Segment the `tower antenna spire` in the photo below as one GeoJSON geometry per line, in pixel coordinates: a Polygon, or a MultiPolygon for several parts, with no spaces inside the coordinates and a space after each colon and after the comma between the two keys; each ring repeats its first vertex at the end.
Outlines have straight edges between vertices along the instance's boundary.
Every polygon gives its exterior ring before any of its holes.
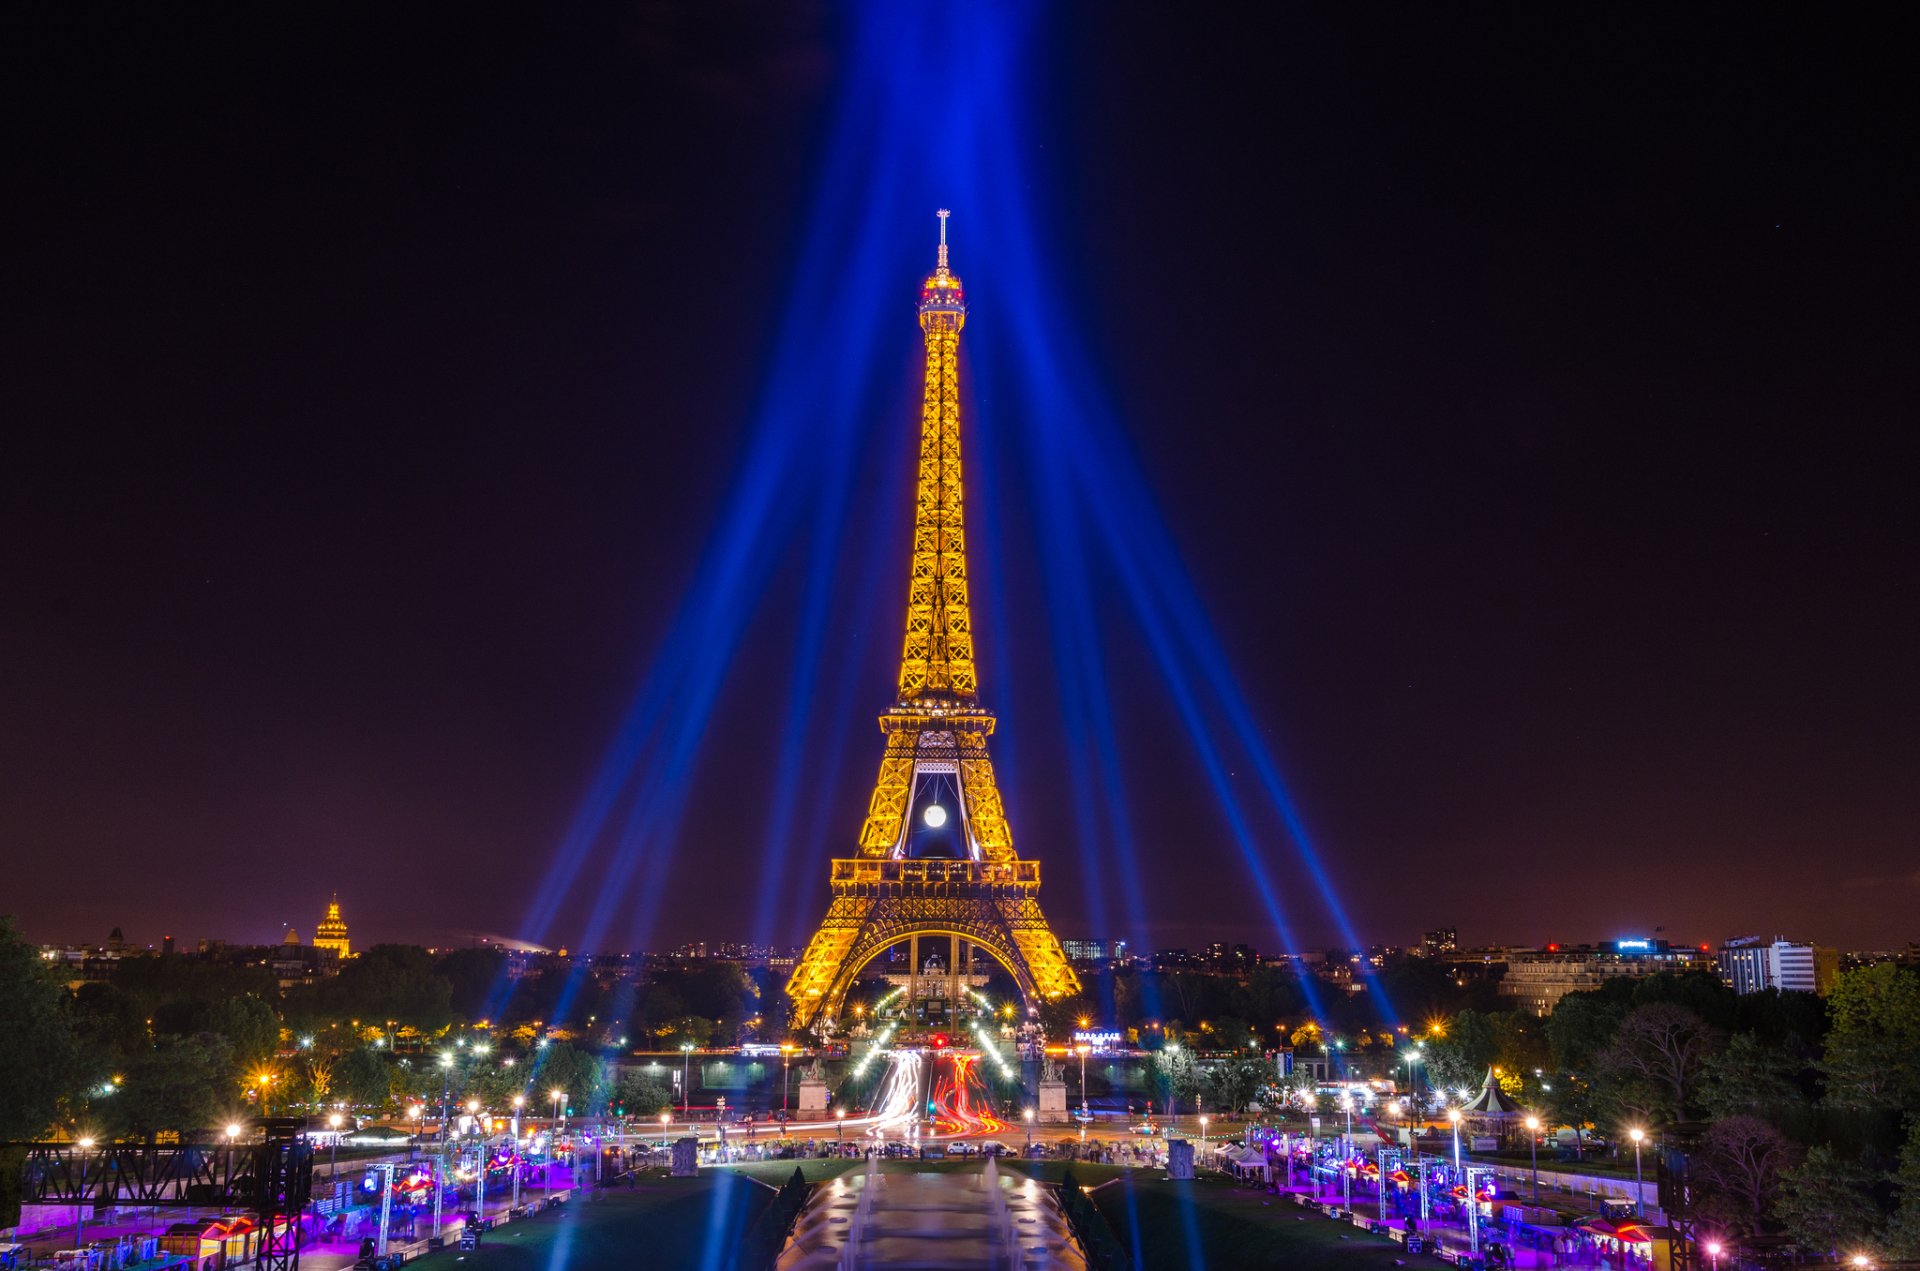
{"type": "Polygon", "coordinates": [[[937,210],[936,214],[939,220],[939,240],[937,266],[941,272],[948,271],[947,223],[951,213],[949,209],[942,208],[937,210]]]}

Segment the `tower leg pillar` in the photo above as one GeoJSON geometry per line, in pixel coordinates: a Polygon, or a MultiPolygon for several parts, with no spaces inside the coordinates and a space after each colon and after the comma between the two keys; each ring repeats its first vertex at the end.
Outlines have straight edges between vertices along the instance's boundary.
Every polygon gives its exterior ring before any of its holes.
{"type": "Polygon", "coordinates": [[[910,961],[907,998],[908,1027],[913,1026],[916,1022],[916,1014],[917,984],[920,966],[919,936],[915,934],[909,938],[910,961]]]}

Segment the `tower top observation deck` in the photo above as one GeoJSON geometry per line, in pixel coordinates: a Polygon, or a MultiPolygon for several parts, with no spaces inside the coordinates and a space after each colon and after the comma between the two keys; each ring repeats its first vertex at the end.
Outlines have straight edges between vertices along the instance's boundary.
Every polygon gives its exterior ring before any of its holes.
{"type": "Polygon", "coordinates": [[[963,287],[960,278],[949,269],[947,228],[950,212],[947,208],[937,211],[940,233],[936,269],[922,284],[918,309],[923,330],[943,330],[958,331],[964,324],[966,312],[963,287]]]}

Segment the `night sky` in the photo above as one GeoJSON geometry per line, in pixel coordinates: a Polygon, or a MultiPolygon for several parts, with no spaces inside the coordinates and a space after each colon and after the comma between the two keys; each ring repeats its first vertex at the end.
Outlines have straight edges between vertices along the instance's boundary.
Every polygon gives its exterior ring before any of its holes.
{"type": "MultiPolygon", "coordinates": [[[[1164,522],[1360,937],[1403,944],[1444,923],[1469,943],[1774,934],[1872,948],[1920,938],[1920,535],[1915,509],[1916,215],[1909,46],[1866,8],[1334,8],[1255,26],[1159,4],[1052,9],[1014,59],[1036,228],[1114,409],[1113,449],[1138,459],[1155,497],[1127,514],[1164,522]]],[[[540,9],[70,7],[5,19],[4,473],[0,473],[0,903],[38,940],[305,937],[337,889],[357,940],[579,939],[588,886],[542,931],[525,930],[526,907],[753,462],[754,426],[802,232],[851,75],[859,10],[697,3],[540,9]]],[[[932,254],[934,192],[895,231],[916,248],[869,296],[888,336],[857,493],[887,531],[849,543],[843,585],[879,579],[825,631],[858,675],[821,675],[801,811],[771,924],[751,931],[789,671],[805,551],[776,559],[692,768],[675,849],[639,871],[660,910],[643,943],[803,936],[826,905],[826,858],[851,851],[878,757],[904,602],[918,340],[910,305],[932,254]]],[[[1045,904],[1060,935],[1276,945],[1150,652],[1118,603],[1101,608],[1148,923],[1094,932],[1064,725],[1023,451],[983,431],[968,498],[999,544],[975,558],[985,676],[1018,848],[1046,862],[1045,904]]],[[[1034,283],[970,271],[965,192],[955,193],[955,261],[974,301],[967,339],[1009,327],[993,301],[1034,283]]],[[[1303,944],[1337,940],[1276,836],[1267,847],[1303,944]]],[[[1021,403],[977,389],[982,429],[1026,427],[1021,403]]]]}

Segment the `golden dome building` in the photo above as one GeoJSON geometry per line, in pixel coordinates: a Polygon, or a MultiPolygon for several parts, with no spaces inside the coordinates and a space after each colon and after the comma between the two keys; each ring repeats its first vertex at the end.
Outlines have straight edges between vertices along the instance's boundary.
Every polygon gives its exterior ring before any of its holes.
{"type": "Polygon", "coordinates": [[[341,960],[351,956],[348,928],[342,917],[340,905],[336,893],[328,905],[324,919],[318,924],[312,946],[317,949],[331,950],[341,960]]]}

